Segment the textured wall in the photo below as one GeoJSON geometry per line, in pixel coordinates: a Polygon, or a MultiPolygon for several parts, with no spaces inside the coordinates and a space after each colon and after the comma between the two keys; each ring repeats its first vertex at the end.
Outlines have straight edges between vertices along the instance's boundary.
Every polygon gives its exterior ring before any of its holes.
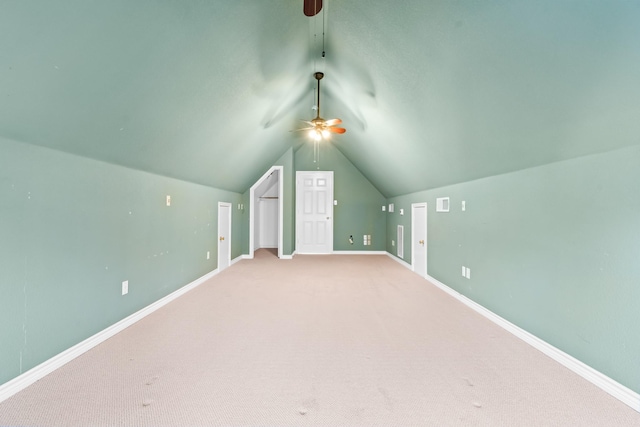
{"type": "Polygon", "coordinates": [[[283,181],[283,190],[284,194],[283,207],[283,255],[291,255],[295,249],[295,215],[294,211],[295,187],[295,183],[294,158],[293,149],[289,148],[283,155],[274,165],[283,166],[283,172],[281,178],[283,181]]]}
{"type": "MultiPolygon", "coordinates": [[[[428,273],[432,276],[506,319],[580,360],[635,391],[640,393],[640,367],[636,361],[640,350],[640,316],[637,311],[640,306],[640,223],[638,215],[640,211],[640,146],[628,148],[451,186],[389,199],[399,208],[410,209],[410,203],[428,202],[428,273]],[[435,213],[435,198],[451,196],[451,213],[435,213]],[[461,278],[462,265],[471,268],[471,280],[461,278]],[[461,200],[466,200],[466,212],[461,211],[461,200]]],[[[387,251],[395,253],[389,242],[397,224],[404,220],[406,234],[405,259],[410,259],[410,218],[389,214],[387,251]]]]}
{"type": "MultiPolygon", "coordinates": [[[[239,203],[241,195],[120,167],[47,149],[0,139],[0,285],[0,384],[9,380],[216,268],[217,258],[217,201],[239,203]],[[121,283],[129,279],[129,295],[121,296],[121,283]],[[165,195],[171,195],[172,207],[165,207],[165,195]],[[210,260],[205,259],[207,250],[211,252],[210,260]]],[[[235,208],[233,212],[232,259],[241,254],[241,224],[235,208]]]]}

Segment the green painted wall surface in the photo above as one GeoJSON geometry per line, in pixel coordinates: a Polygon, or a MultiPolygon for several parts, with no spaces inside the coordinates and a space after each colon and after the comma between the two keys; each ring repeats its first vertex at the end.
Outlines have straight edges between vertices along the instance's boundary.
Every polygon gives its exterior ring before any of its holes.
{"type": "MultiPolygon", "coordinates": [[[[428,202],[428,271],[430,275],[499,315],[633,390],[640,393],[640,366],[637,361],[640,350],[640,233],[640,146],[628,148],[451,186],[388,199],[399,208],[410,209],[411,203],[428,202]],[[435,198],[451,196],[451,213],[435,213],[435,198]],[[463,265],[471,269],[471,280],[462,278],[461,271],[463,265]],[[462,200],[466,200],[466,212],[461,211],[462,200]]],[[[410,259],[410,218],[400,218],[397,213],[388,215],[388,252],[396,253],[389,242],[397,223],[404,222],[406,234],[405,259],[410,259]]]]}
{"type": "MultiPolygon", "coordinates": [[[[239,194],[168,178],[0,138],[0,344],[0,385],[196,279],[215,269],[217,262],[217,203],[221,201],[237,204],[241,199],[239,194]],[[129,295],[121,296],[121,283],[129,280],[129,295]],[[172,207],[165,207],[165,195],[171,195],[172,207]],[[206,251],[211,251],[211,260],[206,259],[206,251]]],[[[235,208],[233,214],[232,259],[241,254],[239,222],[235,208]]]]}
{"type": "Polygon", "coordinates": [[[313,146],[310,142],[300,147],[295,154],[295,171],[310,171],[319,170],[334,171],[334,199],[338,201],[338,205],[334,207],[334,251],[385,251],[386,217],[381,209],[386,199],[353,165],[333,144],[325,144],[320,146],[320,159],[319,164],[314,163],[313,146]],[[371,246],[364,246],[363,238],[365,234],[372,236],[371,246]],[[349,243],[349,238],[352,234],[354,239],[353,245],[349,243]]]}
{"type": "Polygon", "coordinates": [[[283,176],[279,178],[283,180],[283,233],[283,255],[292,255],[295,249],[295,228],[294,213],[295,201],[294,158],[293,148],[289,148],[283,155],[273,166],[283,166],[283,176]]]}

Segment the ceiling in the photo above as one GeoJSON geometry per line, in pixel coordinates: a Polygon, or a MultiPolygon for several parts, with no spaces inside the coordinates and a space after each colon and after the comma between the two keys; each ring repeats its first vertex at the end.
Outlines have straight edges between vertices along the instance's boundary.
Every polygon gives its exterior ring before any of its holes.
{"type": "Polygon", "coordinates": [[[333,139],[333,144],[387,197],[438,187],[629,146],[640,142],[640,2],[620,0],[565,1],[549,0],[406,0],[400,3],[383,0],[324,0],[324,10],[315,18],[304,17],[301,0],[5,0],[0,7],[0,136],[117,164],[237,192],[245,192],[287,149],[309,143],[305,134],[292,131],[314,116],[314,70],[325,71],[321,95],[323,118],[341,117],[348,132],[333,139]]]}

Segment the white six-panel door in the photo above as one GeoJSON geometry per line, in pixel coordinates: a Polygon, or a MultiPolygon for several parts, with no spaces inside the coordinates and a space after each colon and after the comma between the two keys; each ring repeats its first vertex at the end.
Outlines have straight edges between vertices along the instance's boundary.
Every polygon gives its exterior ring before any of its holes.
{"type": "Polygon", "coordinates": [[[231,258],[231,210],[232,206],[230,203],[220,202],[218,204],[218,270],[221,271],[226,268],[229,267],[231,258]]]}
{"type": "Polygon", "coordinates": [[[297,171],[296,176],[296,252],[300,254],[327,254],[333,252],[333,171],[297,171]]]}
{"type": "Polygon", "coordinates": [[[427,274],[427,203],[416,203],[412,205],[412,261],[413,271],[425,278],[427,274]]]}

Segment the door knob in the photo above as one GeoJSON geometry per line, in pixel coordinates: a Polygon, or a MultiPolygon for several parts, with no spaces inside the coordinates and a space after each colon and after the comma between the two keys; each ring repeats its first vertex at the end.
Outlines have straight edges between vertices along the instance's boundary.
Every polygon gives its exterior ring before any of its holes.
{"type": "Polygon", "coordinates": [[[224,241],[225,239],[225,238],[221,236],[220,238],[219,236],[219,240],[221,241],[224,241]]]}
{"type": "Polygon", "coordinates": [[[420,240],[419,243],[420,245],[424,245],[424,240],[420,240]]]}

